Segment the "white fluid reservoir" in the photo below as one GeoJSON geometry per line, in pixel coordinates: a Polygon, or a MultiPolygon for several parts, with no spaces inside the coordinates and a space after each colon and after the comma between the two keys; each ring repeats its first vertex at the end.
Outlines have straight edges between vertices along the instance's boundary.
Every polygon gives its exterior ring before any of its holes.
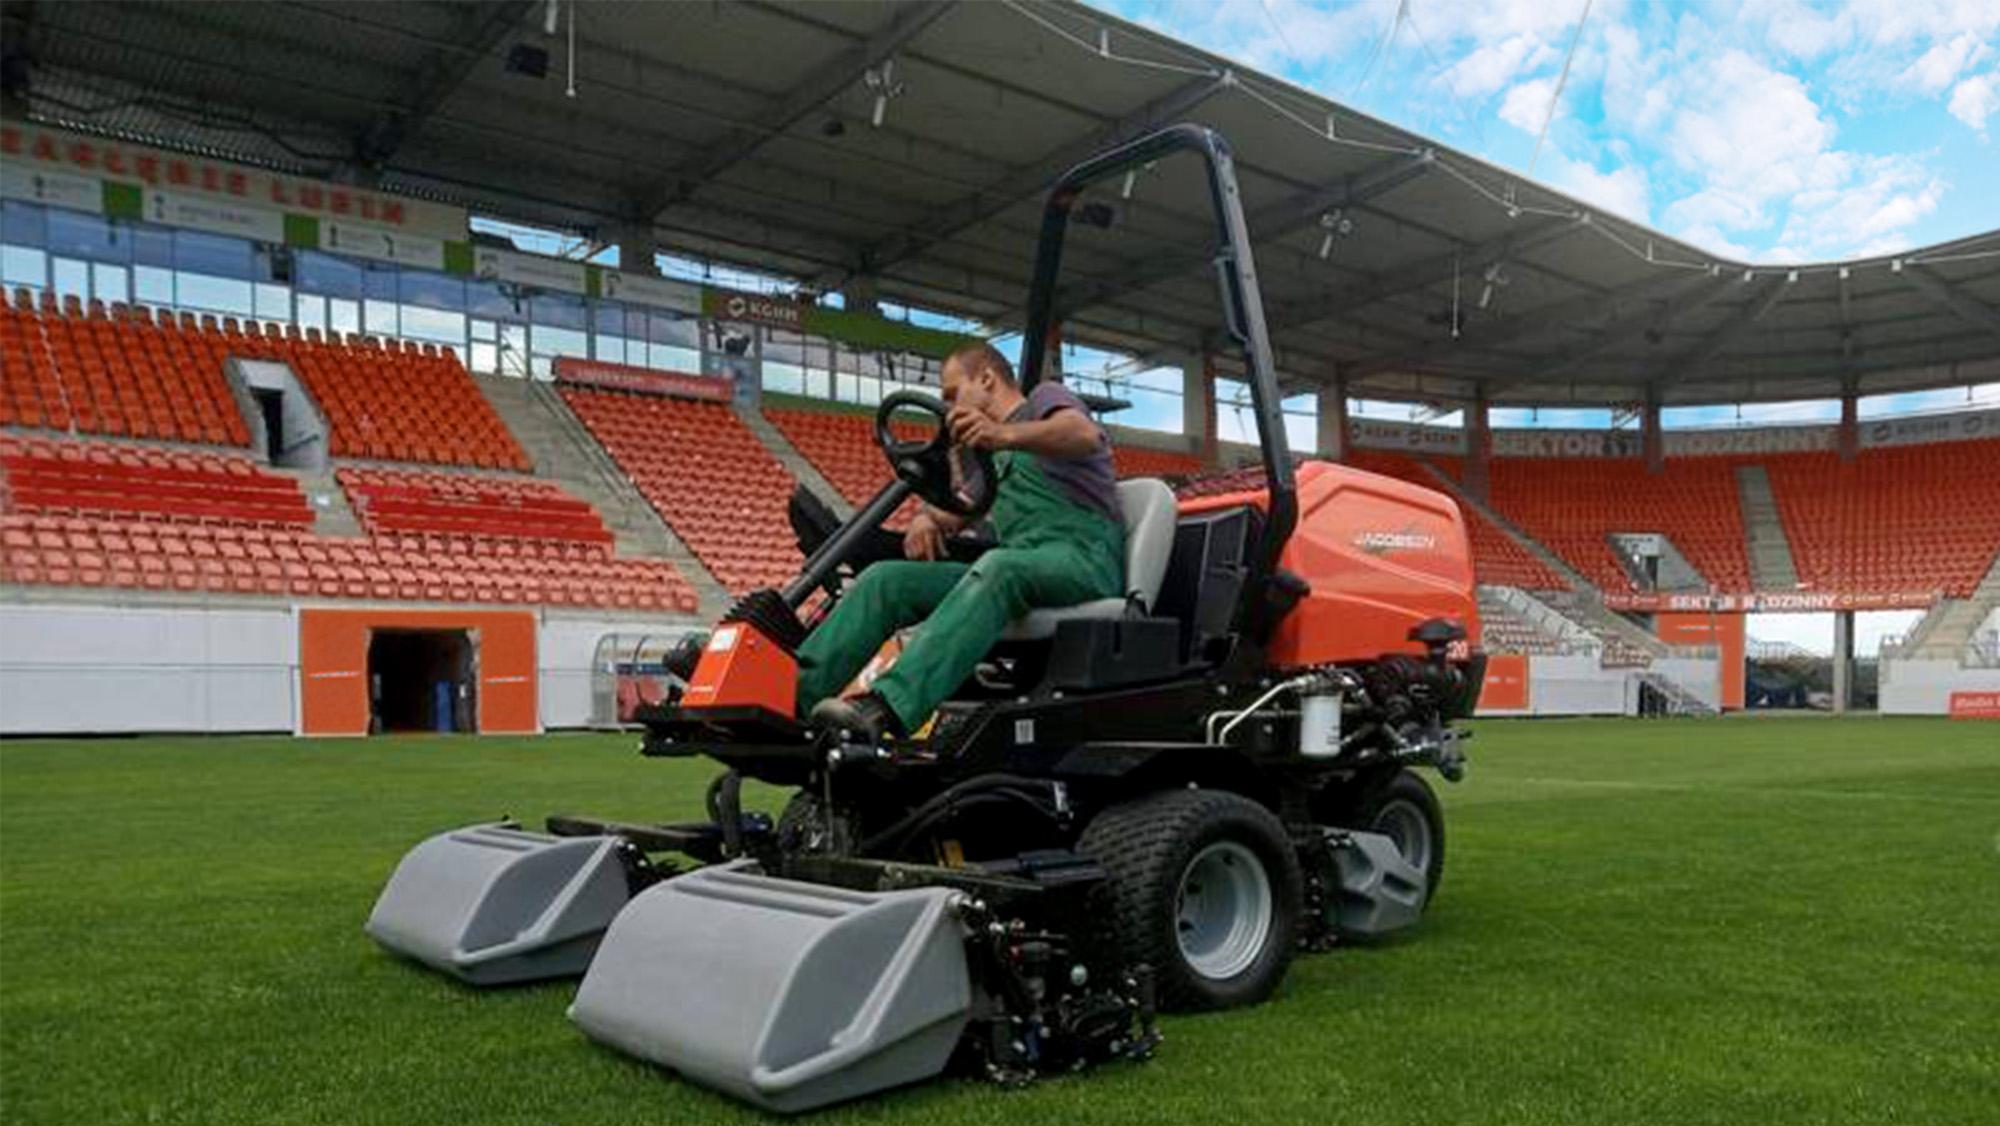
{"type": "Polygon", "coordinates": [[[1341,746],[1341,696],[1338,692],[1303,696],[1301,703],[1301,714],[1299,732],[1299,751],[1302,756],[1310,758],[1325,758],[1338,756],[1341,746]]]}

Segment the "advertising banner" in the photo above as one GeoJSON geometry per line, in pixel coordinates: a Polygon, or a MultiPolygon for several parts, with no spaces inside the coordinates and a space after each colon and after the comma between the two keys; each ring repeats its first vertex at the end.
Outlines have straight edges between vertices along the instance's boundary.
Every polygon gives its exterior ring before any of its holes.
{"type": "Polygon", "coordinates": [[[1604,604],[1614,610],[1648,613],[1675,612],[1821,612],[1927,608],[1938,600],[1938,591],[1912,591],[1878,592],[1762,592],[1743,594],[1672,593],[1605,593],[1604,604]]]}
{"type": "Polygon", "coordinates": [[[803,329],[807,307],[788,298],[706,288],[703,293],[703,313],[714,319],[771,326],[797,331],[803,329]]]}
{"type": "MultiPolygon", "coordinates": [[[[45,126],[0,122],[0,163],[9,169],[0,182],[8,196],[130,218],[154,218],[155,211],[213,219],[218,213],[239,218],[255,211],[355,222],[442,239],[463,239],[468,218],[463,208],[263,170],[222,160],[193,156],[45,126]],[[90,201],[88,183],[95,183],[97,200],[90,201]],[[203,205],[224,205],[221,211],[203,211],[203,205]],[[168,197],[149,200],[138,193],[168,197]]],[[[197,228],[241,233],[240,226],[197,228]]]]}
{"type": "Polygon", "coordinates": [[[582,262],[531,255],[489,247],[476,247],[474,253],[474,276],[487,280],[496,280],[583,295],[590,291],[591,267],[582,262]]]}
{"type": "Polygon", "coordinates": [[[1351,442],[1358,447],[1393,450],[1417,453],[1436,453],[1463,456],[1467,450],[1466,436],[1462,429],[1426,426],[1406,422],[1350,417],[1348,426],[1351,442]]]}
{"type": "Polygon", "coordinates": [[[2000,720],[2000,692],[1972,692],[1959,691],[1949,694],[1948,717],[1955,719],[1975,719],[2000,720]]]}
{"type": "Polygon", "coordinates": [[[1492,455],[1498,457],[1546,458],[1578,458],[1601,457],[1637,458],[1643,455],[1642,437],[1637,431],[1585,430],[1534,430],[1511,429],[1491,431],[1492,455]]]}
{"type": "Polygon", "coordinates": [[[1860,446],[1867,448],[2000,437],[2000,409],[1879,420],[1862,423],[1859,430],[1860,446]]]}
{"type": "Polygon", "coordinates": [[[1832,451],[1838,449],[1838,428],[1830,426],[1788,426],[1717,430],[1663,430],[1662,447],[1666,457],[1683,457],[1832,451]]]}
{"type": "Polygon", "coordinates": [[[657,395],[724,402],[732,400],[733,387],[729,380],[715,377],[665,371],[573,357],[558,357],[553,368],[558,382],[657,395]]]}
{"type": "Polygon", "coordinates": [[[628,274],[617,271],[606,270],[601,273],[601,297],[695,315],[702,313],[703,299],[701,287],[692,283],[662,278],[628,274]]]}

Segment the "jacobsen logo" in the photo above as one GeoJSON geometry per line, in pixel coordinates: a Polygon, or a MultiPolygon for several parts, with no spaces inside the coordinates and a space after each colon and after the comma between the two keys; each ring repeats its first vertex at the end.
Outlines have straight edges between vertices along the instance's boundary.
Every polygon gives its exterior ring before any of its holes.
{"type": "Polygon", "coordinates": [[[1390,532],[1384,531],[1367,531],[1357,534],[1353,542],[1363,552],[1373,555],[1382,555],[1394,551],[1428,551],[1436,548],[1437,542],[1434,536],[1424,533],[1409,531],[1390,532]]]}

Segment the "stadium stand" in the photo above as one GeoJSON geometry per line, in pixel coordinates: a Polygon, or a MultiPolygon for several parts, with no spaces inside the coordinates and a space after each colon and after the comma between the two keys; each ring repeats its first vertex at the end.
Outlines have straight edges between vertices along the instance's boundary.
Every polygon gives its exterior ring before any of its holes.
{"type": "Polygon", "coordinates": [[[202,333],[183,331],[183,323],[164,316],[156,325],[149,312],[92,301],[87,309],[72,295],[60,305],[45,291],[38,307],[30,291],[18,289],[0,323],[0,424],[47,429],[219,445],[247,445],[249,432],[223,377],[219,342],[202,333]]]}
{"type": "Polygon", "coordinates": [[[1171,480],[1185,480],[1197,477],[1205,471],[1200,458],[1190,454],[1160,450],[1128,444],[1115,446],[1114,451],[1117,476],[1121,479],[1137,477],[1156,477],[1171,480]]]}
{"type": "Polygon", "coordinates": [[[692,612],[697,602],[688,582],[664,560],[612,559],[607,543],[576,539],[526,539],[427,532],[358,537],[314,535],[312,514],[296,479],[270,471],[241,455],[134,447],[110,443],[0,436],[0,470],[5,472],[4,501],[0,501],[0,579],[30,585],[83,586],[217,594],[499,603],[692,612]]]}
{"type": "Polygon", "coordinates": [[[2000,438],[1862,450],[1853,461],[1843,462],[1833,453],[1784,454],[1761,458],[1771,481],[1801,582],[1817,589],[1857,592],[1937,591],[1954,598],[1969,597],[2000,551],[2000,438]]]}
{"type": "Polygon", "coordinates": [[[424,532],[473,537],[543,539],[602,545],[612,544],[613,536],[595,510],[553,482],[472,474],[356,468],[342,468],[335,474],[364,528],[371,533],[424,532]]]}
{"type": "MultiPolygon", "coordinates": [[[[874,439],[872,417],[863,414],[806,408],[768,407],[761,412],[785,437],[850,503],[859,506],[871,499],[892,477],[886,460],[874,439]]],[[[891,423],[900,439],[915,440],[927,436],[928,429],[920,424],[891,423]]],[[[904,516],[908,507],[896,515],[904,516]]]]}
{"type": "Polygon", "coordinates": [[[253,357],[281,360],[289,364],[318,404],[331,426],[331,452],[337,456],[528,471],[533,465],[452,352],[435,346],[348,336],[344,342],[325,340],[317,329],[307,329],[303,336],[279,335],[274,327],[261,335],[227,333],[231,349],[253,357]]]}
{"type": "Polygon", "coordinates": [[[87,310],[72,296],[60,306],[45,292],[38,307],[27,290],[18,290],[0,325],[0,357],[6,358],[4,382],[0,382],[0,424],[215,445],[247,446],[249,432],[223,372],[229,356],[283,361],[297,374],[329,421],[331,453],[340,456],[527,471],[531,464],[450,349],[362,337],[330,340],[315,329],[288,329],[225,318],[92,302],[87,310]]]}
{"type": "Polygon", "coordinates": [[[793,484],[792,478],[728,405],[563,386],[563,399],[675,532],[733,594],[784,583],[794,576],[802,561],[784,515],[793,484]]]}
{"type": "Polygon", "coordinates": [[[1495,509],[1606,592],[1636,589],[1613,552],[1607,537],[1619,533],[1662,533],[1716,590],[1741,593],[1752,589],[1733,459],[1714,457],[1669,460],[1664,473],[1652,474],[1639,459],[1494,459],[1490,469],[1490,502],[1495,509]]]}

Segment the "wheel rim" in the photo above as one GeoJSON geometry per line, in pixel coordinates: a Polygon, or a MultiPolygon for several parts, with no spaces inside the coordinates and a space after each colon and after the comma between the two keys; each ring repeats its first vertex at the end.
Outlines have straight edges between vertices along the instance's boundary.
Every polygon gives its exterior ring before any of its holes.
{"type": "Polygon", "coordinates": [[[1388,802],[1379,812],[1375,821],[1375,829],[1391,841],[1405,860],[1413,867],[1427,872],[1433,851],[1433,837],[1428,816],[1412,802],[1402,800],[1388,802]]]}
{"type": "Polygon", "coordinates": [[[1184,871],[1176,898],[1176,932],[1182,958],[1194,972],[1210,980],[1227,980],[1247,970],[1263,951],[1272,926],[1274,903],[1270,880],[1260,859],[1248,848],[1232,841],[1212,843],[1197,854],[1184,871]]]}

